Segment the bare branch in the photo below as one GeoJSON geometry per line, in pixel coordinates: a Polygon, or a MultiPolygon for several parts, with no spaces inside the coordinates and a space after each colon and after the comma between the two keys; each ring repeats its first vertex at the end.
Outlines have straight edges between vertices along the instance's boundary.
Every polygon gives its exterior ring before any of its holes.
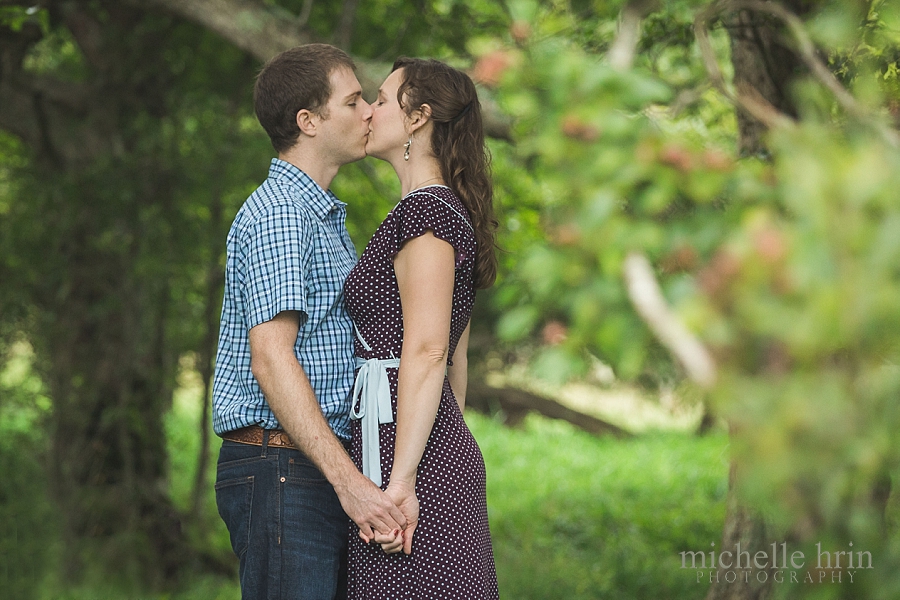
{"type": "Polygon", "coordinates": [[[667,305],[649,262],[642,254],[630,253],[625,260],[624,271],[629,296],[636,310],[660,342],[679,360],[686,370],[690,379],[707,389],[714,384],[716,377],[716,369],[713,359],[700,341],[688,330],[667,305]]]}
{"type": "Polygon", "coordinates": [[[657,8],[659,0],[631,0],[621,11],[618,26],[618,32],[607,54],[610,65],[617,70],[626,70],[632,67],[641,34],[641,20],[648,14],[657,8]]]}

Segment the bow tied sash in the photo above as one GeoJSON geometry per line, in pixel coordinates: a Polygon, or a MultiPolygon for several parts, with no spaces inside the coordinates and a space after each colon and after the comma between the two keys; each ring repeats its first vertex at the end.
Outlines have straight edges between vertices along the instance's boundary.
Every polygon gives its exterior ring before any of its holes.
{"type": "Polygon", "coordinates": [[[370,478],[379,488],[382,484],[380,454],[379,424],[393,423],[390,385],[387,374],[387,368],[399,368],[400,358],[384,359],[373,358],[368,360],[357,358],[355,363],[359,369],[355,382],[351,400],[352,404],[350,416],[351,420],[361,420],[363,474],[370,478]]]}

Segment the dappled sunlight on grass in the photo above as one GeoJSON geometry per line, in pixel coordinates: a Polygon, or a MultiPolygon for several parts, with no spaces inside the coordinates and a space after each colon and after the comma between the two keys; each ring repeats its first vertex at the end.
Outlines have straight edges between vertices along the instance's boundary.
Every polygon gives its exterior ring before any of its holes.
{"type": "Polygon", "coordinates": [[[702,406],[698,403],[692,403],[682,398],[674,391],[663,391],[655,396],[633,385],[616,382],[603,385],[582,381],[576,381],[560,385],[544,381],[530,375],[524,367],[517,365],[504,372],[490,372],[486,379],[488,384],[497,387],[514,387],[552,399],[572,409],[608,422],[634,433],[658,431],[676,431],[687,432],[696,430],[702,417],[702,406]]]}

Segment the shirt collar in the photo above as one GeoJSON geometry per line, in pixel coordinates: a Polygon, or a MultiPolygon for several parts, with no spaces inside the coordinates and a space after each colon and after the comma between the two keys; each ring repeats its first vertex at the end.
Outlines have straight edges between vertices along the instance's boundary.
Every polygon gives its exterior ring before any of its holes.
{"type": "Polygon", "coordinates": [[[274,157],[270,163],[269,178],[277,179],[298,187],[308,193],[304,195],[305,204],[319,219],[324,220],[335,207],[343,207],[347,204],[341,201],[329,190],[323,190],[311,177],[294,165],[274,157]]]}

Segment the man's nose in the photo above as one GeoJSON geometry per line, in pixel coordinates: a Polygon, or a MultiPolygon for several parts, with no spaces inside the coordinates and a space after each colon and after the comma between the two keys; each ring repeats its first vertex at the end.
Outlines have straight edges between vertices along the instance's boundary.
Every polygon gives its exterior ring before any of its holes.
{"type": "Polygon", "coordinates": [[[361,98],[360,100],[364,105],[364,120],[369,121],[372,117],[374,110],[370,104],[361,98]]]}

